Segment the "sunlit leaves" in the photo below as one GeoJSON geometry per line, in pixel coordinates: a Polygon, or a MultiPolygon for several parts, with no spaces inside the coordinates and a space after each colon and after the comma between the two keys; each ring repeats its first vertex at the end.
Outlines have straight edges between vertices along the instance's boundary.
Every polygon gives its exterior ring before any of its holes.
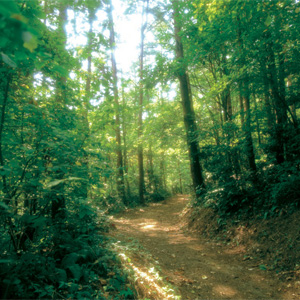
{"type": "Polygon", "coordinates": [[[24,31],[22,34],[22,38],[24,42],[23,46],[29,50],[31,52],[32,52],[36,49],[38,45],[37,38],[34,36],[28,31],[24,31]]]}
{"type": "Polygon", "coordinates": [[[270,26],[270,25],[272,21],[272,18],[269,14],[268,16],[264,23],[267,27],[270,26]]]}
{"type": "Polygon", "coordinates": [[[1,55],[3,62],[7,64],[9,66],[13,68],[16,68],[17,66],[15,62],[5,54],[3,53],[1,53],[1,55]]]}

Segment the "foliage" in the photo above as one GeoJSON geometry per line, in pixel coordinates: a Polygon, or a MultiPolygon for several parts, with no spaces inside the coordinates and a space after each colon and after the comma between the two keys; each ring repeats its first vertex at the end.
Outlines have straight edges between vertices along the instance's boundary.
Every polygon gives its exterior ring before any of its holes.
{"type": "MultiPolygon", "coordinates": [[[[173,193],[190,193],[197,179],[193,165],[193,157],[197,157],[203,168],[206,190],[194,202],[194,206],[210,206],[218,215],[221,223],[229,217],[248,218],[257,215],[265,219],[299,210],[299,155],[300,151],[299,114],[299,27],[300,2],[294,0],[252,1],[233,0],[149,1],[147,10],[148,22],[141,28],[145,34],[144,65],[139,74],[137,59],[130,74],[117,75],[110,61],[111,50],[120,43],[117,33],[114,42],[108,34],[107,26],[113,28],[113,21],[103,17],[109,2],[82,0],[75,3],[69,0],[31,1],[11,0],[0,3],[0,172],[1,272],[1,297],[64,298],[119,297],[130,297],[131,291],[126,289],[126,280],[113,255],[107,248],[110,243],[102,234],[106,227],[105,222],[92,207],[109,214],[139,204],[138,148],[143,145],[144,189],[145,202],[161,201],[173,193]],[[176,77],[186,75],[186,94],[191,100],[190,112],[182,111],[182,101],[176,77]],[[195,151],[187,148],[186,138],[195,151]],[[137,105],[142,91],[144,100],[137,105]],[[181,57],[175,55],[182,46],[181,57]],[[174,7],[179,12],[172,15],[174,7]]],[[[141,12],[146,3],[141,1],[125,1],[127,13],[141,12]]]]}
{"type": "MultiPolygon", "coordinates": [[[[108,239],[103,235],[108,225],[90,206],[79,201],[70,206],[68,215],[63,222],[52,224],[49,219],[40,217],[33,218],[27,217],[27,222],[31,221],[32,227],[41,234],[36,234],[32,240],[26,241],[25,247],[16,253],[9,250],[7,241],[9,237],[5,237],[2,229],[2,253],[0,262],[2,271],[0,275],[1,289],[1,298],[8,299],[22,299],[26,298],[35,299],[63,299],[67,298],[110,299],[125,299],[133,297],[133,293],[127,285],[126,275],[122,269],[115,253],[107,249],[108,239]]],[[[25,216],[22,216],[23,222],[25,222],[25,216]]]]}

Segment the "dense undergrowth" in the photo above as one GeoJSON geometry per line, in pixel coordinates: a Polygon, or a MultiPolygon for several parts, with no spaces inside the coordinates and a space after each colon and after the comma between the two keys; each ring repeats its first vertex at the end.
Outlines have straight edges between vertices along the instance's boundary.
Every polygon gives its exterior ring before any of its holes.
{"type": "Polygon", "coordinates": [[[299,264],[300,254],[300,233],[298,223],[300,212],[299,202],[300,198],[300,186],[299,163],[286,163],[279,165],[272,165],[267,168],[259,175],[259,181],[254,184],[248,181],[237,180],[233,178],[226,179],[219,177],[217,184],[218,188],[211,189],[206,193],[201,202],[193,200],[186,216],[188,220],[189,228],[200,234],[232,246],[242,246],[245,251],[247,259],[261,260],[260,266],[264,269],[273,270],[285,279],[291,277],[300,279],[300,268],[299,264]]]}
{"type": "Polygon", "coordinates": [[[127,279],[127,275],[120,265],[120,261],[117,256],[110,248],[111,241],[105,235],[108,229],[108,224],[105,217],[99,214],[88,205],[78,202],[68,209],[66,218],[53,221],[47,217],[24,215],[15,219],[9,208],[2,206],[3,215],[17,226],[27,226],[27,232],[22,228],[18,228],[18,233],[13,236],[6,230],[5,226],[1,229],[1,233],[0,286],[0,299],[112,299],[134,299],[134,292],[127,279]],[[14,252],[12,237],[17,248],[14,252]]]}

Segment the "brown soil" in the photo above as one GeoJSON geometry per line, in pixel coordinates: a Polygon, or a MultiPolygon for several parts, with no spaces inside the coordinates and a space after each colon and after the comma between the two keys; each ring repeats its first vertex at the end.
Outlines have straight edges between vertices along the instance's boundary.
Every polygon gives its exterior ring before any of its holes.
{"type": "MultiPolygon", "coordinates": [[[[152,204],[148,207],[141,209],[132,209],[114,217],[112,221],[117,230],[113,234],[117,240],[127,243],[132,239],[136,240],[149,252],[160,267],[160,276],[177,288],[182,300],[193,299],[252,299],[282,299],[293,300],[300,299],[300,291],[291,287],[287,284],[282,282],[271,272],[260,269],[261,262],[250,259],[245,254],[245,247],[238,245],[234,247],[197,237],[182,230],[182,213],[188,202],[188,197],[182,196],[177,196],[157,204],[152,204]]],[[[130,259],[124,261],[130,264],[135,271],[145,275],[150,267],[145,265],[149,261],[142,258],[142,250],[136,253],[134,260],[130,259]]],[[[169,299],[173,296],[164,292],[160,294],[158,287],[153,295],[150,291],[146,298],[155,299],[169,299]]],[[[153,290],[157,284],[148,282],[145,286],[153,290]]]]}

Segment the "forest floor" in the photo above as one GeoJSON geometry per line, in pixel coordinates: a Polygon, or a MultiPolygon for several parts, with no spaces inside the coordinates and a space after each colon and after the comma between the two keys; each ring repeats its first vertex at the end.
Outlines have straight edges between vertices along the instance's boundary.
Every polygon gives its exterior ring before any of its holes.
{"type": "Polygon", "coordinates": [[[188,196],[176,196],[159,203],[152,204],[145,208],[130,209],[112,218],[112,223],[115,228],[111,235],[115,238],[119,253],[123,258],[124,265],[133,271],[136,285],[138,287],[139,299],[180,299],[184,300],[221,299],[275,299],[300,299],[300,290],[289,288],[288,284],[280,281],[273,272],[259,269],[260,262],[246,259],[245,251],[238,246],[226,245],[194,235],[183,230],[183,211],[188,202],[188,196]]]}

